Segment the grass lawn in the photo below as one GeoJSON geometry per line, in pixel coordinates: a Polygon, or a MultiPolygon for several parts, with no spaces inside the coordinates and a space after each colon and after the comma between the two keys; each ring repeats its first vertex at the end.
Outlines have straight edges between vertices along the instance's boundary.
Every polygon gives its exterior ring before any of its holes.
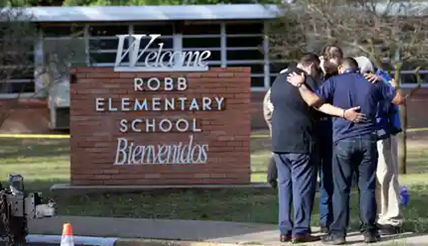
{"type": "MultiPolygon", "coordinates": [[[[79,196],[58,199],[59,215],[76,215],[149,218],[219,220],[249,222],[276,223],[277,217],[277,200],[275,191],[264,189],[254,189],[238,190],[229,189],[214,191],[200,191],[152,192],[133,194],[112,194],[79,196]]],[[[48,188],[55,183],[66,183],[69,179],[69,150],[68,139],[13,139],[5,138],[1,140],[0,180],[5,181],[8,173],[14,172],[23,174],[26,181],[26,189],[40,191],[49,194],[48,188]]],[[[409,205],[403,209],[406,220],[405,226],[409,229],[420,232],[428,232],[428,208],[424,205],[428,198],[428,141],[426,145],[419,143],[408,145],[408,175],[403,175],[400,179],[402,183],[409,186],[411,196],[409,205]]],[[[267,160],[270,154],[268,150],[270,142],[266,136],[266,132],[257,132],[253,134],[251,155],[253,175],[252,179],[256,182],[264,182],[266,177],[267,160]]],[[[355,194],[352,198],[352,226],[357,227],[359,223],[356,198],[355,194]]],[[[318,225],[318,215],[317,206],[315,206],[313,221],[314,225],[318,225]]]]}

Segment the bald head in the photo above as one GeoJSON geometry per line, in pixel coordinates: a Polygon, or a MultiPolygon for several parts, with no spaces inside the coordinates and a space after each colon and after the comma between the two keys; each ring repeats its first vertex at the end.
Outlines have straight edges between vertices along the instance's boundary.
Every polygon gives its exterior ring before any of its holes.
{"type": "Polygon", "coordinates": [[[341,74],[343,73],[352,71],[353,72],[359,71],[359,69],[358,64],[356,60],[350,57],[346,57],[346,58],[341,59],[339,65],[339,73],[341,74]]]}

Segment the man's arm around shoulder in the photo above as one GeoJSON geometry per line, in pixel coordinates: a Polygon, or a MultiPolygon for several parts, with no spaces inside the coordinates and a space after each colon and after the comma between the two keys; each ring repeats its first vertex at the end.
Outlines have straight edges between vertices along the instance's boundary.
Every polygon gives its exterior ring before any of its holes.
{"type": "Polygon", "coordinates": [[[361,107],[356,107],[345,110],[324,102],[332,98],[334,90],[334,85],[332,80],[326,80],[318,91],[321,96],[320,97],[308,88],[308,87],[305,83],[304,74],[298,75],[295,73],[291,73],[287,79],[287,81],[297,87],[302,97],[307,104],[326,114],[347,119],[349,121],[356,122],[365,121],[365,115],[358,112],[361,107]]]}
{"type": "Polygon", "coordinates": [[[382,82],[378,82],[377,87],[379,94],[379,100],[381,101],[385,100],[390,102],[395,105],[399,105],[404,103],[405,99],[402,95],[401,93],[401,89],[398,89],[398,85],[394,79],[393,79],[390,84],[388,83],[382,82]]]}

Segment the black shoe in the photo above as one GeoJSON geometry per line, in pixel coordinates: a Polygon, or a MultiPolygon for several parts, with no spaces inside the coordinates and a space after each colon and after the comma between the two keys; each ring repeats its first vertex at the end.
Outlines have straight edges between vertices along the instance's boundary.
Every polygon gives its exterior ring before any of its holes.
{"type": "Polygon", "coordinates": [[[290,235],[285,234],[281,234],[280,237],[280,242],[290,242],[292,238],[292,236],[290,235]]]}
{"type": "Polygon", "coordinates": [[[399,234],[403,232],[402,228],[398,226],[386,225],[378,225],[380,235],[392,235],[399,234]]]}
{"type": "Polygon", "coordinates": [[[325,236],[322,240],[323,243],[329,245],[341,245],[346,244],[346,240],[344,236],[339,236],[332,234],[328,234],[330,235],[325,236]]]}
{"type": "Polygon", "coordinates": [[[363,233],[364,237],[364,242],[367,243],[375,243],[380,241],[380,237],[378,233],[376,232],[371,232],[367,231],[363,233]]]}
{"type": "Polygon", "coordinates": [[[295,235],[292,237],[292,241],[290,241],[294,244],[301,243],[313,242],[321,240],[320,239],[319,237],[310,235],[311,234],[306,234],[308,235],[295,235]]]}

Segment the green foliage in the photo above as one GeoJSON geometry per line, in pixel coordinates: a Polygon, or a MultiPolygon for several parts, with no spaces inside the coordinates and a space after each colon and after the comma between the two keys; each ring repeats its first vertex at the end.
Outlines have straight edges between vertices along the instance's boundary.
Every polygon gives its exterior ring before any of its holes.
{"type": "Polygon", "coordinates": [[[4,4],[1,6],[129,6],[152,5],[180,5],[185,4],[189,5],[212,4],[242,4],[249,3],[272,4],[276,4],[281,1],[275,0],[0,0],[0,4],[4,4]]]}

